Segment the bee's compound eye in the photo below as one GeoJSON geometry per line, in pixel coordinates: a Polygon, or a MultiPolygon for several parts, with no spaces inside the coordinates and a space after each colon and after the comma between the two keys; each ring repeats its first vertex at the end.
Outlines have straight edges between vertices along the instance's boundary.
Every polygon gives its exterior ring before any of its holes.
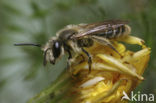
{"type": "Polygon", "coordinates": [[[52,48],[53,55],[55,59],[60,56],[61,52],[61,43],[59,41],[55,41],[52,48]]]}
{"type": "Polygon", "coordinates": [[[55,48],[59,48],[59,42],[56,42],[55,44],[55,48]]]}

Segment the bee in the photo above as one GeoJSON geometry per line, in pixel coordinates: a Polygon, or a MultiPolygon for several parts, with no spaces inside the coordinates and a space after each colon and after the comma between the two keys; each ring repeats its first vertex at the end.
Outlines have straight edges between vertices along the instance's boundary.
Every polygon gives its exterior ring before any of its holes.
{"type": "Polygon", "coordinates": [[[56,33],[56,37],[51,37],[51,38],[45,45],[41,47],[41,45],[39,44],[19,44],[15,44],[16,46],[27,45],[37,46],[42,48],[43,52],[44,57],[43,64],[46,65],[48,61],[49,62],[54,65],[57,60],[57,59],[61,57],[66,53],[68,54],[68,59],[67,63],[68,65],[72,64],[70,63],[75,54],[82,54],[82,53],[87,56],[88,60],[88,67],[90,72],[91,70],[92,59],[91,54],[85,49],[93,46],[94,42],[97,42],[103,45],[106,45],[112,49],[119,54],[119,53],[115,48],[110,41],[112,39],[119,38],[126,35],[130,34],[131,30],[130,26],[129,26],[127,21],[115,20],[107,20],[109,21],[99,22],[101,23],[84,24],[72,25],[68,25],[56,33]]]}

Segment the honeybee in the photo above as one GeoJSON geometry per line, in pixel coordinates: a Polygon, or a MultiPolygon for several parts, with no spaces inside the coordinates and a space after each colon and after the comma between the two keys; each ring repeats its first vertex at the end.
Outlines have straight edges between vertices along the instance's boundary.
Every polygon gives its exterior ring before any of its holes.
{"type": "Polygon", "coordinates": [[[17,46],[25,45],[29,45],[41,47],[44,53],[44,57],[43,64],[46,65],[48,61],[49,62],[52,64],[55,64],[56,60],[61,57],[66,53],[69,55],[68,60],[69,61],[67,61],[69,65],[71,64],[70,62],[73,57],[75,57],[72,55],[79,54],[85,54],[88,58],[88,67],[90,72],[91,70],[92,58],[91,54],[85,49],[93,46],[94,42],[97,42],[101,44],[109,46],[112,49],[119,54],[119,53],[115,48],[110,41],[112,39],[119,38],[126,35],[130,34],[131,30],[130,26],[129,26],[127,21],[115,20],[108,20],[110,21],[99,22],[101,23],[84,24],[72,25],[68,25],[56,33],[56,37],[52,37],[42,48],[40,44],[14,44],[17,46]]]}

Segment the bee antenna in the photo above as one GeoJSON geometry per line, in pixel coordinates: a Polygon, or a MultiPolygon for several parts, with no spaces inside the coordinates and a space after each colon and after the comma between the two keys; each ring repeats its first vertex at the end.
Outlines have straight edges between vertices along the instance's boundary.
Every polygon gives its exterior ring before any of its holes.
{"type": "Polygon", "coordinates": [[[21,43],[17,44],[14,44],[14,46],[32,46],[41,47],[41,45],[40,44],[28,43],[21,43]]]}

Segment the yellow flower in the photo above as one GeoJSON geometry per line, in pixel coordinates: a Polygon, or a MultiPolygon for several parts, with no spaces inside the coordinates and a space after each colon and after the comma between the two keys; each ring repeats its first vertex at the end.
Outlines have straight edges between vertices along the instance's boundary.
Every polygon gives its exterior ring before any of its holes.
{"type": "MultiPolygon", "coordinates": [[[[126,36],[128,37],[121,38],[117,40],[112,41],[113,45],[119,53],[119,54],[110,48],[110,47],[95,43],[93,47],[86,50],[92,55],[92,69],[90,73],[88,73],[88,64],[87,62],[83,62],[79,63],[76,65],[73,63],[71,67],[71,73],[67,72],[63,72],[63,73],[50,87],[43,91],[35,97],[30,100],[29,103],[124,103],[128,101],[124,100],[121,100],[121,99],[123,95],[123,91],[127,93],[129,95],[130,91],[134,90],[139,83],[145,79],[142,75],[148,63],[150,55],[150,48],[146,47],[143,40],[136,37],[130,36],[126,36]],[[140,46],[142,50],[135,51],[135,52],[128,49],[126,47],[123,43],[119,43],[118,41],[121,41],[126,43],[135,45],[136,44],[140,46]],[[71,76],[72,73],[75,76],[71,76]]],[[[81,56],[77,56],[79,57],[75,58],[77,62],[81,61],[81,56]]]]}
{"type": "Polygon", "coordinates": [[[130,36],[126,36],[128,37],[120,38],[120,41],[123,41],[129,44],[137,44],[141,46],[142,48],[141,50],[134,52],[127,49],[126,48],[123,44],[115,41],[113,44],[114,46],[121,55],[121,56],[109,47],[98,44],[94,44],[96,45],[92,48],[87,50],[91,53],[93,57],[92,72],[88,74],[87,62],[83,62],[83,63],[76,66],[73,66],[74,70],[73,69],[73,74],[79,76],[76,76],[77,81],[76,84],[77,86],[73,89],[77,89],[77,90],[80,94],[73,103],[118,103],[125,102],[125,100],[121,101],[121,99],[123,95],[123,91],[124,91],[128,94],[144,79],[142,76],[143,72],[146,67],[149,60],[150,48],[147,48],[144,44],[143,40],[140,39],[136,37],[130,36]]]}

